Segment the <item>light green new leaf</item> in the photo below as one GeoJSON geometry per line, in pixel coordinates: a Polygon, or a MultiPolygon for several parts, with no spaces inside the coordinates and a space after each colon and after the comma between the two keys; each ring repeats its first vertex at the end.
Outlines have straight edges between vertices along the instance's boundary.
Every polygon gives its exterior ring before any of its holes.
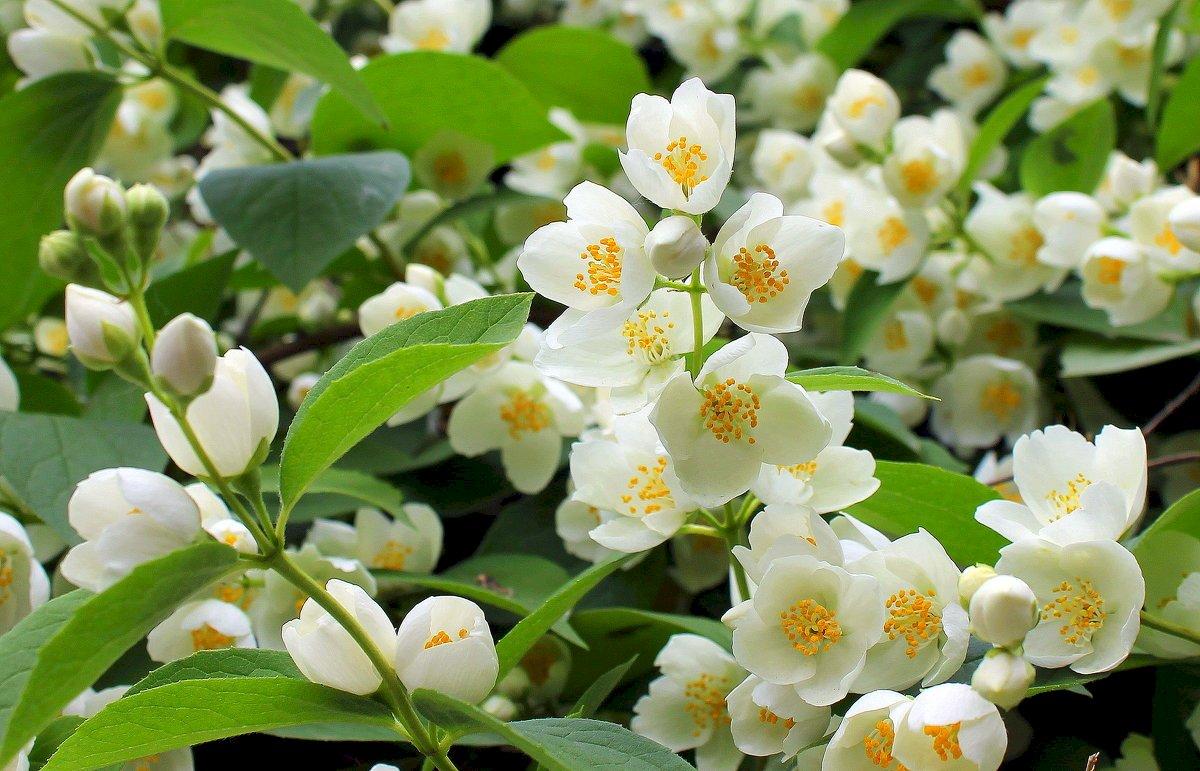
{"type": "Polygon", "coordinates": [[[829,366],[792,372],[786,376],[788,380],[812,391],[838,391],[887,392],[927,399],[933,399],[899,380],[855,366],[829,366]]]}
{"type": "Polygon", "coordinates": [[[547,109],[518,79],[496,63],[476,56],[433,52],[411,52],[374,58],[360,73],[388,121],[386,129],[361,118],[342,95],[330,92],[319,101],[312,122],[312,150],[320,155],[373,149],[397,149],[410,157],[437,133],[452,130],[492,145],[496,164],[568,137],[548,122],[547,109]]]}
{"type": "Polygon", "coordinates": [[[80,419],[61,415],[0,412],[0,472],[19,498],[61,537],[69,543],[79,543],[79,538],[67,520],[67,504],[77,484],[93,472],[107,468],[125,466],[161,470],[167,459],[152,428],[140,423],[80,419]]]}
{"type": "MultiPolygon", "coordinates": [[[[309,486],[308,492],[344,496],[380,509],[387,512],[395,520],[411,525],[411,521],[402,507],[404,495],[389,483],[364,473],[345,469],[331,468],[318,476],[309,486]]],[[[262,467],[262,490],[270,492],[279,492],[279,467],[262,467]]]]}
{"type": "Polygon", "coordinates": [[[313,19],[292,0],[160,0],[164,36],[209,50],[288,71],[298,71],[324,82],[343,95],[359,110],[374,121],[381,122],[383,118],[366,87],[341,48],[313,19]]]}
{"type": "Polygon", "coordinates": [[[294,291],[299,291],[339,255],[382,222],[410,184],[410,169],[406,157],[394,152],[376,152],[309,159],[283,164],[218,169],[205,176],[198,186],[213,217],[234,240],[294,291]]]}
{"type": "Polygon", "coordinates": [[[524,618],[497,643],[497,652],[500,664],[498,679],[502,679],[524,656],[541,637],[557,622],[568,614],[580,600],[606,577],[630,560],[635,555],[621,555],[590,567],[573,578],[548,597],[539,608],[524,618]]]}
{"type": "MultiPolygon", "coordinates": [[[[0,764],[7,763],[24,744],[55,718],[67,703],[96,681],[123,654],[192,595],[236,569],[236,551],[210,541],[184,549],[142,565],[107,590],[94,595],[80,589],[57,598],[39,608],[0,639],[0,764]]],[[[126,735],[122,730],[111,737],[118,742],[126,735]]]]}
{"type": "Polygon", "coordinates": [[[1101,99],[1080,111],[1049,131],[1036,137],[1026,147],[1021,157],[1019,169],[1021,184],[1025,191],[1037,198],[1058,191],[1077,191],[1091,194],[1101,180],[1108,158],[1115,146],[1116,128],[1114,110],[1108,99],[1101,99]]]}
{"type": "Polygon", "coordinates": [[[362,341],[318,380],[289,427],[280,462],[281,499],[285,509],[294,505],[311,483],[343,454],[419,394],[515,340],[528,316],[531,299],[529,293],[489,297],[437,311],[423,313],[394,325],[362,341]]]}
{"type": "Polygon", "coordinates": [[[969,19],[976,15],[974,9],[969,9],[966,4],[949,0],[860,0],[851,4],[847,13],[816,44],[817,51],[829,57],[841,70],[853,67],[874,48],[877,43],[894,27],[907,18],[934,16],[955,19],[969,19]]]}
{"type": "Polygon", "coordinates": [[[1075,335],[1065,344],[1061,354],[1061,377],[1068,378],[1102,375],[1139,369],[1167,361],[1200,353],[1200,339],[1177,343],[1130,340],[1110,340],[1099,337],[1075,335]]]}
{"type": "Polygon", "coordinates": [[[959,193],[966,194],[991,155],[1002,143],[1009,133],[1027,111],[1032,103],[1042,92],[1048,77],[1040,77],[1014,90],[992,109],[983,120],[969,150],[968,159],[958,185],[959,193]]]}
{"type": "Polygon", "coordinates": [[[495,61],[518,78],[546,105],[566,108],[579,120],[591,123],[624,124],[629,112],[631,100],[636,94],[652,92],[651,85],[645,62],[629,45],[598,29],[562,26],[543,26],[533,28],[510,41],[495,57],[495,61]]]}
{"type": "Polygon", "coordinates": [[[284,651],[249,648],[230,648],[215,650],[201,650],[185,658],[168,663],[151,672],[127,691],[125,696],[178,682],[211,679],[246,677],[251,678],[283,677],[299,680],[307,680],[294,663],[290,655],[284,651]]]}
{"type": "Polygon", "coordinates": [[[1165,171],[1172,169],[1200,148],[1200,57],[1192,57],[1174,86],[1163,109],[1162,117],[1156,139],[1156,158],[1161,169],[1165,171]]]}
{"type": "Polygon", "coordinates": [[[32,313],[56,289],[56,281],[43,274],[37,263],[39,238],[61,224],[63,189],[71,176],[95,157],[107,135],[121,97],[121,88],[111,76],[95,72],[72,72],[50,76],[0,98],[0,185],[9,203],[0,209],[0,286],[4,287],[4,301],[0,306],[0,330],[32,313]]]}
{"type": "Polygon", "coordinates": [[[924,529],[941,542],[949,556],[961,566],[982,562],[994,565],[1005,539],[974,520],[975,511],[981,504],[1000,497],[996,491],[966,475],[923,464],[878,461],[875,475],[882,485],[870,498],[847,509],[848,513],[892,537],[897,537],[924,529]]]}
{"type": "Polygon", "coordinates": [[[317,684],[281,676],[259,677],[216,677],[170,683],[122,697],[86,721],[62,744],[45,767],[46,771],[69,771],[99,768],[196,744],[250,733],[303,725],[331,723],[384,727],[394,725],[394,719],[382,703],[317,684]]]}
{"type": "Polygon", "coordinates": [[[841,356],[843,365],[856,363],[886,317],[898,297],[907,285],[907,281],[899,281],[888,284],[878,284],[878,273],[866,270],[855,283],[847,299],[842,318],[841,356]]]}
{"type": "Polygon", "coordinates": [[[413,700],[419,710],[436,723],[459,735],[474,733],[497,735],[551,771],[582,771],[586,769],[625,769],[629,771],[661,771],[692,768],[687,762],[663,746],[613,723],[581,718],[549,718],[505,723],[475,706],[434,691],[421,689],[413,692],[413,700]]]}

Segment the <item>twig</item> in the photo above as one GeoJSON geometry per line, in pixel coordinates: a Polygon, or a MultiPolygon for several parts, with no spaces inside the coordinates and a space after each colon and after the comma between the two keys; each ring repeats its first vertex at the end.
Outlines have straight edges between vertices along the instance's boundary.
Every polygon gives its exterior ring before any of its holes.
{"type": "Polygon", "coordinates": [[[1200,452],[1196,451],[1178,453],[1164,456],[1153,459],[1148,462],[1148,468],[1155,468],[1191,462],[1200,461],[1200,452]]]}
{"type": "Polygon", "coordinates": [[[302,334],[292,339],[271,345],[255,353],[260,362],[266,366],[305,352],[348,340],[361,335],[361,331],[356,323],[345,323],[324,328],[311,333],[302,334]]]}
{"type": "Polygon", "coordinates": [[[1147,437],[1161,426],[1162,422],[1200,391],[1200,374],[1197,375],[1187,387],[1169,402],[1152,418],[1143,426],[1142,433],[1147,437]]]}

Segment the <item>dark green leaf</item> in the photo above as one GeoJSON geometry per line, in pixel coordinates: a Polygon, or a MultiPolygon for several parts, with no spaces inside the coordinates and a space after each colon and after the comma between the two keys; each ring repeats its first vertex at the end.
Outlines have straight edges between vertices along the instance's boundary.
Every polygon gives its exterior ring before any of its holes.
{"type": "Polygon", "coordinates": [[[897,298],[907,285],[907,281],[899,281],[888,284],[878,284],[878,274],[872,271],[866,271],[856,281],[847,299],[842,316],[842,331],[841,354],[842,362],[847,365],[856,363],[867,345],[873,338],[880,324],[885,320],[897,298]]]}
{"type": "Polygon", "coordinates": [[[969,152],[968,159],[958,186],[960,193],[966,195],[970,190],[972,184],[994,150],[1002,144],[1005,138],[1027,111],[1032,103],[1043,91],[1047,77],[1040,77],[1016,89],[1009,94],[987,114],[980,125],[969,152]]]}
{"type": "Polygon", "coordinates": [[[1200,57],[1192,57],[1174,86],[1164,108],[1156,139],[1156,158],[1161,169],[1165,171],[1172,169],[1200,148],[1200,57]]]}
{"type": "Polygon", "coordinates": [[[1200,339],[1178,343],[1131,340],[1113,340],[1080,334],[1071,337],[1062,350],[1060,377],[1072,378],[1116,373],[1139,369],[1175,359],[1200,354],[1200,339]]]}
{"type": "Polygon", "coordinates": [[[639,656],[635,655],[623,663],[609,670],[595,680],[579,698],[570,713],[569,717],[589,717],[593,716],[624,678],[639,656]]]}
{"type": "Polygon", "coordinates": [[[1115,146],[1116,132],[1114,110],[1108,99],[1102,99],[1083,109],[1049,131],[1036,137],[1026,146],[1020,161],[1020,181],[1025,191],[1036,197],[1059,191],[1077,191],[1091,194],[1101,180],[1108,158],[1115,146]]]}
{"type": "Polygon", "coordinates": [[[216,322],[222,296],[228,283],[236,253],[230,253],[209,259],[179,271],[154,282],[147,290],[145,297],[151,320],[159,328],[181,313],[191,313],[212,323],[216,322]]]}
{"type": "Polygon", "coordinates": [[[816,49],[830,58],[842,69],[854,67],[892,28],[905,19],[923,16],[939,16],[959,19],[970,18],[975,14],[964,5],[950,0],[935,3],[928,0],[861,0],[851,4],[848,11],[829,32],[817,42],[816,49]]]}
{"type": "Polygon", "coordinates": [[[201,650],[185,658],[163,665],[133,685],[125,695],[129,696],[139,692],[181,681],[243,677],[254,678],[282,677],[300,680],[306,679],[295,665],[289,654],[284,651],[248,648],[231,648],[216,650],[201,650]]]}
{"type": "Polygon", "coordinates": [[[1009,304],[1005,307],[1024,319],[1046,324],[1091,332],[1111,338],[1125,338],[1181,342],[1189,338],[1186,321],[1190,299],[1181,293],[1163,313],[1145,322],[1129,326],[1115,327],[1108,322],[1106,314],[1101,310],[1090,308],[1083,302],[1078,284],[1070,283],[1053,293],[1040,293],[1009,304]]]}
{"type": "MultiPolygon", "coordinates": [[[[404,499],[400,491],[387,482],[359,472],[335,468],[327,470],[315,479],[308,488],[309,493],[328,493],[353,499],[358,503],[364,503],[385,511],[398,521],[411,524],[409,518],[402,505],[404,499]]],[[[263,467],[262,472],[263,491],[279,492],[279,467],[263,467]]]]}

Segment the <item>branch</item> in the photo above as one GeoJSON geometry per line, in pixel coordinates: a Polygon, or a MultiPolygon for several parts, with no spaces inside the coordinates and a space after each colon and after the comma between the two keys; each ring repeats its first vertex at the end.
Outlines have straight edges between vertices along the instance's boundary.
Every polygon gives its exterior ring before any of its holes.
{"type": "Polygon", "coordinates": [[[1169,402],[1152,418],[1142,428],[1143,435],[1148,436],[1160,427],[1163,422],[1186,402],[1200,391],[1200,374],[1197,375],[1188,386],[1169,402]]]}
{"type": "Polygon", "coordinates": [[[267,366],[296,355],[361,336],[361,331],[357,323],[343,323],[321,329],[311,333],[302,334],[292,339],[277,343],[254,353],[263,365],[267,366]]]}

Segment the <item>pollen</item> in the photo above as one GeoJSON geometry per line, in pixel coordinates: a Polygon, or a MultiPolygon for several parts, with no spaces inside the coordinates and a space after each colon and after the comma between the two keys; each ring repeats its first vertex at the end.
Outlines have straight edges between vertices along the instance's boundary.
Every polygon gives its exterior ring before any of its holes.
{"type": "Polygon", "coordinates": [[[235,641],[234,637],[223,634],[208,624],[204,624],[190,632],[193,647],[194,651],[207,650],[215,650],[230,647],[235,641]]]}
{"type": "Polygon", "coordinates": [[[919,300],[926,305],[932,305],[940,293],[941,289],[937,283],[925,277],[917,276],[912,280],[911,285],[919,300]]]}
{"type": "Polygon", "coordinates": [[[1096,631],[1102,627],[1108,614],[1104,609],[1105,602],[1102,596],[1090,581],[1076,576],[1073,582],[1064,580],[1053,588],[1056,597],[1042,607],[1040,616],[1043,621],[1057,620],[1062,622],[1059,632],[1064,641],[1071,645],[1078,645],[1089,642],[1096,631]]]}
{"type": "Polygon", "coordinates": [[[816,460],[806,462],[797,464],[777,466],[779,469],[788,473],[798,480],[807,482],[812,479],[816,472],[818,465],[816,460]]]}
{"type": "Polygon", "coordinates": [[[676,184],[680,185],[685,197],[689,197],[696,186],[708,179],[707,175],[703,174],[701,166],[709,160],[709,156],[700,144],[689,143],[686,136],[682,136],[669,143],[664,152],[656,153],[653,158],[666,170],[676,184]]]}
{"type": "Polygon", "coordinates": [[[603,294],[616,297],[619,289],[622,272],[623,250],[615,238],[610,236],[603,238],[597,243],[589,244],[579,256],[585,263],[584,271],[576,274],[574,287],[593,296],[603,294]]]}
{"type": "Polygon", "coordinates": [[[676,326],[668,311],[657,312],[652,310],[642,310],[637,313],[635,318],[625,322],[622,327],[622,334],[626,341],[626,355],[637,357],[649,364],[657,364],[673,355],[669,333],[676,326]]]}
{"type": "Polygon", "coordinates": [[[1046,497],[1058,512],[1054,520],[1060,519],[1072,513],[1080,508],[1080,494],[1091,485],[1092,481],[1086,477],[1081,472],[1068,481],[1065,490],[1061,491],[1056,489],[1049,492],[1046,497]]]}
{"type": "Polygon", "coordinates": [[[380,550],[376,553],[371,561],[371,567],[399,571],[404,569],[407,559],[413,552],[413,548],[393,539],[389,539],[385,542],[380,550]]]}
{"type": "Polygon", "coordinates": [[[1007,422],[1021,406],[1024,400],[1020,391],[1006,380],[998,380],[985,386],[982,393],[979,406],[985,412],[990,414],[1000,421],[1007,422]]]}
{"type": "Polygon", "coordinates": [[[985,339],[994,346],[997,353],[1006,356],[1022,346],[1024,337],[1021,327],[1014,321],[1010,319],[1003,319],[991,325],[985,333],[985,339]]]}
{"type": "Polygon", "coordinates": [[[886,324],[883,329],[884,347],[889,351],[901,351],[909,348],[909,343],[903,323],[897,319],[893,319],[886,324]]]}
{"type": "Polygon", "coordinates": [[[1030,225],[1016,232],[1011,239],[1011,249],[1009,255],[1010,261],[1018,264],[1033,267],[1036,263],[1036,255],[1044,243],[1044,238],[1038,230],[1030,225]]]}
{"type": "Polygon", "coordinates": [[[845,217],[845,201],[839,199],[829,203],[822,209],[822,218],[829,224],[840,227],[844,225],[845,217]]]}
{"type": "Polygon", "coordinates": [[[901,176],[905,189],[913,195],[925,195],[934,190],[938,182],[938,175],[933,165],[929,160],[917,159],[904,163],[900,169],[901,176]]]}
{"type": "Polygon", "coordinates": [[[804,86],[794,93],[792,101],[794,106],[799,109],[808,112],[814,112],[819,110],[823,107],[825,100],[825,94],[823,90],[815,86],[804,86]]]}
{"type": "Polygon", "coordinates": [[[406,320],[427,309],[404,305],[396,308],[393,314],[394,318],[398,321],[406,320]]]}
{"type": "Polygon", "coordinates": [[[761,407],[760,398],[748,385],[736,382],[732,377],[704,390],[699,413],[704,425],[717,439],[726,444],[732,441],[745,439],[750,444],[755,444],[756,440],[750,433],[758,424],[758,413],[761,407]]]}
{"type": "Polygon", "coordinates": [[[942,621],[933,604],[934,592],[922,593],[913,588],[901,590],[889,596],[885,602],[885,608],[888,614],[883,626],[883,631],[892,640],[903,638],[907,645],[905,652],[908,658],[915,658],[921,649],[930,642],[937,639],[942,630],[942,621]]]}
{"type": "Polygon", "coordinates": [[[728,684],[725,678],[705,673],[701,674],[685,684],[684,695],[686,700],[684,710],[695,726],[693,736],[699,736],[706,728],[727,725],[731,722],[727,709],[725,688],[728,684]]]}
{"type": "Polygon", "coordinates": [[[1036,32],[1035,28],[1020,28],[1013,31],[1010,38],[1010,43],[1014,49],[1023,51],[1027,49],[1036,32]]]}
{"type": "Polygon", "coordinates": [[[433,170],[436,177],[445,184],[463,184],[468,178],[468,169],[465,159],[458,152],[449,152],[437,156],[433,162],[433,170]]]}
{"type": "Polygon", "coordinates": [[[973,89],[983,87],[992,81],[993,77],[992,71],[984,62],[976,62],[963,70],[961,76],[964,84],[969,88],[973,89]]]}
{"type": "Polygon", "coordinates": [[[759,721],[765,725],[776,726],[781,724],[787,730],[793,728],[796,720],[789,718],[784,719],[765,707],[760,707],[758,715],[759,721]]]}
{"type": "Polygon", "coordinates": [[[420,50],[440,51],[446,49],[451,42],[450,36],[440,27],[431,27],[415,43],[415,47],[420,50]]]}
{"type": "Polygon", "coordinates": [[[834,612],[812,599],[806,598],[793,604],[788,610],[780,612],[780,627],[794,649],[806,656],[811,656],[827,651],[842,638],[843,633],[834,612]]]}
{"type": "Polygon", "coordinates": [[[626,492],[620,496],[621,501],[626,507],[626,512],[633,516],[641,516],[650,515],[675,506],[672,490],[663,478],[668,462],[667,456],[658,456],[653,466],[644,464],[637,466],[635,474],[631,475],[626,484],[626,492]]]}
{"type": "Polygon", "coordinates": [[[928,725],[923,728],[923,733],[927,736],[931,737],[934,751],[942,761],[956,760],[962,758],[962,750],[958,736],[962,724],[961,721],[945,725],[928,725]]]}
{"type": "Polygon", "coordinates": [[[1133,0],[1101,0],[1101,3],[1109,13],[1115,20],[1122,20],[1131,12],[1133,5],[1133,0]]]}
{"type": "Polygon", "coordinates": [[[1112,257],[1103,256],[1097,259],[1098,268],[1097,273],[1097,279],[1101,284],[1108,285],[1118,285],[1121,281],[1124,271],[1129,263],[1112,257]]]}
{"type": "Polygon", "coordinates": [[[551,424],[551,414],[549,408],[542,402],[532,397],[525,390],[515,389],[510,393],[508,401],[501,405],[499,412],[500,418],[507,424],[509,436],[513,439],[519,439],[523,433],[535,433],[545,429],[551,424]]]}
{"type": "Polygon", "coordinates": [[[775,252],[768,244],[758,244],[752,251],[743,246],[733,258],[733,272],[729,282],[751,303],[765,303],[781,294],[790,282],[790,278],[786,269],[781,269],[775,252]]]}
{"type": "Polygon", "coordinates": [[[852,102],[847,109],[847,115],[852,119],[860,119],[864,117],[868,108],[873,105],[884,107],[885,101],[877,94],[868,94],[852,102]]]}
{"type": "Polygon", "coordinates": [[[1168,252],[1173,255],[1177,255],[1183,248],[1182,244],[1168,225],[1165,225],[1160,233],[1155,236],[1154,243],[1168,252]]]}
{"type": "MultiPolygon", "coordinates": [[[[894,761],[893,751],[895,732],[892,722],[885,718],[875,723],[873,730],[864,737],[862,742],[865,754],[869,762],[880,768],[890,769],[894,761]]],[[[903,765],[899,764],[894,771],[907,771],[903,765]]]]}
{"type": "Polygon", "coordinates": [[[893,216],[886,219],[877,232],[878,241],[881,248],[885,253],[890,254],[911,238],[911,231],[900,217],[893,216]]]}
{"type": "Polygon", "coordinates": [[[0,607],[4,606],[12,596],[12,585],[14,581],[13,558],[8,552],[0,552],[0,607]]]}

